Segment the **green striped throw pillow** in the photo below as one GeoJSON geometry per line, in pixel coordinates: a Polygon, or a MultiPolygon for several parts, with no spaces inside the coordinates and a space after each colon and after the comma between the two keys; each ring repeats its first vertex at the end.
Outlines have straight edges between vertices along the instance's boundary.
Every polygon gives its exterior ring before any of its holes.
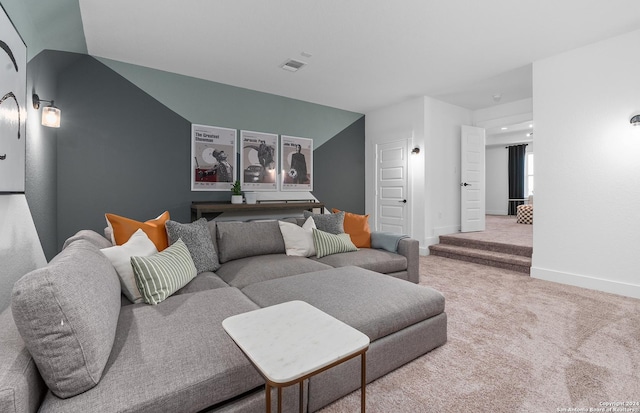
{"type": "Polygon", "coordinates": [[[158,253],[150,256],[131,256],[131,262],[135,275],[136,283],[145,302],[149,304],[156,305],[184,286],[198,274],[189,251],[182,239],[178,239],[175,243],[158,253]]]}
{"type": "Polygon", "coordinates": [[[354,251],[358,251],[358,248],[353,243],[349,235],[345,233],[339,234],[332,234],[313,228],[313,240],[317,258],[321,258],[328,255],[339,253],[354,251]]]}

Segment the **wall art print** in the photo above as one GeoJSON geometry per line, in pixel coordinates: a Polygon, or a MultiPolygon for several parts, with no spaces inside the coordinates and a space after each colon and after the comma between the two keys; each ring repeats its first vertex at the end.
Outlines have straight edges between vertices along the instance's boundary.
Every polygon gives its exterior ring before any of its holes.
{"type": "Polygon", "coordinates": [[[192,129],[191,191],[230,191],[232,183],[236,181],[237,170],[236,165],[237,141],[237,131],[233,129],[193,124],[192,129]]]}
{"type": "Polygon", "coordinates": [[[248,131],[242,130],[240,134],[240,143],[241,147],[240,166],[241,171],[240,178],[242,189],[246,191],[277,191],[278,184],[277,179],[278,155],[278,135],[276,134],[248,131]]]}
{"type": "Polygon", "coordinates": [[[295,137],[282,135],[281,140],[282,166],[282,191],[313,191],[313,140],[308,138],[295,137]]]}
{"type": "Polygon", "coordinates": [[[26,117],[26,46],[2,7],[0,14],[0,72],[0,192],[15,192],[19,193],[25,191],[25,159],[26,117]]]}

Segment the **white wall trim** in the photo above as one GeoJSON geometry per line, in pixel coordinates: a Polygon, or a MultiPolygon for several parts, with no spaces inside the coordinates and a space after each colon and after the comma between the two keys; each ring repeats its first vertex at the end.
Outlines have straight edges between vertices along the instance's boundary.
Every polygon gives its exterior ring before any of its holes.
{"type": "Polygon", "coordinates": [[[530,273],[531,277],[543,280],[580,287],[640,299],[640,285],[629,284],[625,283],[577,274],[568,273],[536,267],[531,267],[530,273]]]}

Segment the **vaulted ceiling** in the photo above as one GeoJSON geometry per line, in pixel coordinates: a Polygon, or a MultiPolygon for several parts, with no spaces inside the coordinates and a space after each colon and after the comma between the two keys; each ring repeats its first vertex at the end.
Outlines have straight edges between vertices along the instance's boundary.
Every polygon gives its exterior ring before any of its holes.
{"type": "Polygon", "coordinates": [[[106,1],[78,0],[87,51],[92,55],[363,113],[416,96],[428,95],[466,108],[475,109],[496,105],[492,95],[501,94],[500,104],[531,97],[531,62],[640,28],[640,13],[636,0],[407,0],[393,2],[386,0],[113,0],[106,1]],[[280,69],[281,64],[291,58],[308,64],[295,73],[280,69]]]}

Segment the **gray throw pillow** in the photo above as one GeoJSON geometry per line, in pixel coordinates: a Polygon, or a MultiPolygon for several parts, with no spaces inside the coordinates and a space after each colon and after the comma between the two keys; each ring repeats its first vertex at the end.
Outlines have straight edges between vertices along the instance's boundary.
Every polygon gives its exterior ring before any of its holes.
{"type": "Polygon", "coordinates": [[[220,268],[220,264],[210,233],[206,218],[201,218],[194,222],[187,224],[180,223],[170,220],[165,223],[166,228],[170,245],[174,244],[178,239],[182,239],[189,251],[198,273],[209,271],[214,272],[220,268]]]}
{"type": "Polygon", "coordinates": [[[16,326],[44,381],[53,394],[61,398],[67,398],[84,392],[95,386],[100,380],[113,346],[120,310],[120,281],[113,266],[107,257],[92,243],[82,239],[71,243],[46,266],[28,273],[15,283],[12,295],[12,313],[16,326]]]}
{"type": "Polygon", "coordinates": [[[340,211],[339,213],[331,214],[315,214],[309,211],[304,211],[304,217],[307,218],[311,216],[314,220],[317,229],[327,232],[331,234],[339,234],[344,233],[344,223],[345,211],[340,211]]]}

